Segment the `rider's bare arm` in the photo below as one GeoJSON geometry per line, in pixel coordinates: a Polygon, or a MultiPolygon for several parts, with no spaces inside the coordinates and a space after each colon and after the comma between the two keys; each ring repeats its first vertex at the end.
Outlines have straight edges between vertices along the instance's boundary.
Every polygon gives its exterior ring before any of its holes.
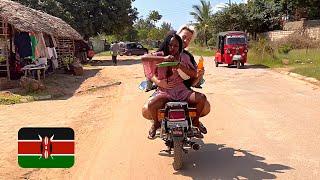
{"type": "Polygon", "coordinates": [[[180,63],[177,68],[181,69],[184,73],[185,73],[191,78],[197,78],[197,71],[193,69],[189,68],[184,65],[180,63]]]}
{"type": "Polygon", "coordinates": [[[143,55],[141,58],[142,61],[174,61],[174,56],[171,55],[167,56],[155,56],[151,54],[145,54],[147,55],[143,55]]]}
{"type": "Polygon", "coordinates": [[[197,77],[192,80],[192,87],[194,87],[198,85],[200,81],[203,77],[205,71],[202,69],[201,69],[197,71],[197,77]]]}
{"type": "Polygon", "coordinates": [[[161,87],[167,89],[171,89],[175,87],[176,86],[175,82],[170,82],[168,83],[166,79],[160,80],[155,76],[154,75],[151,79],[151,81],[155,83],[158,87],[161,87]]]}

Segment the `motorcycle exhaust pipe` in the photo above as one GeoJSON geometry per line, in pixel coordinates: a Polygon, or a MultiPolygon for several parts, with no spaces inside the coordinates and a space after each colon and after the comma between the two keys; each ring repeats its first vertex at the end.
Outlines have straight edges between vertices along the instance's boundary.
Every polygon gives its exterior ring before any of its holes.
{"type": "Polygon", "coordinates": [[[200,145],[195,143],[190,147],[194,150],[197,151],[200,149],[200,145]]]}

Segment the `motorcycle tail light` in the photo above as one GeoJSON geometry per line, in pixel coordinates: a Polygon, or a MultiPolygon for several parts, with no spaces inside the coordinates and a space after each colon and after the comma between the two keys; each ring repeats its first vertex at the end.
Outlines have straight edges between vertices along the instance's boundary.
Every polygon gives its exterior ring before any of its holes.
{"type": "Polygon", "coordinates": [[[168,112],[168,116],[169,120],[185,120],[185,111],[183,110],[171,110],[168,112]]]}
{"type": "Polygon", "coordinates": [[[163,112],[158,112],[158,120],[163,120],[165,117],[165,113],[163,112]]]}
{"type": "Polygon", "coordinates": [[[196,117],[196,116],[197,112],[196,114],[196,109],[189,109],[189,117],[192,118],[196,117]]]}

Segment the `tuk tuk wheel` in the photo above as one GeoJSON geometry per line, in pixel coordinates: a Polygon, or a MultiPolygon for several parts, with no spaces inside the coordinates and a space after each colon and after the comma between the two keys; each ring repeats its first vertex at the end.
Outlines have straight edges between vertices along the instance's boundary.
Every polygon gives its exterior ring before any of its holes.
{"type": "Polygon", "coordinates": [[[219,64],[215,59],[215,67],[218,67],[219,65],[219,64]]]}
{"type": "Polygon", "coordinates": [[[241,62],[239,61],[237,61],[237,69],[240,69],[241,67],[241,62]]]}

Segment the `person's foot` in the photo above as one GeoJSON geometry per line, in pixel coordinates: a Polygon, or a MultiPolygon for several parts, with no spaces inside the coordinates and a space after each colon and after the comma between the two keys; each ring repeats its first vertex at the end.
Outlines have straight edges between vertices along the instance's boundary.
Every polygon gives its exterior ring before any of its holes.
{"type": "Polygon", "coordinates": [[[158,122],[154,122],[153,125],[152,125],[150,130],[149,131],[148,139],[154,139],[156,134],[156,130],[160,128],[160,123],[158,122]]]}
{"type": "Polygon", "coordinates": [[[206,134],[207,134],[207,130],[205,126],[200,122],[199,123],[199,127],[198,127],[201,133],[206,134]]]}
{"type": "Polygon", "coordinates": [[[196,138],[203,139],[204,137],[202,133],[197,133],[195,136],[196,138]]]}

